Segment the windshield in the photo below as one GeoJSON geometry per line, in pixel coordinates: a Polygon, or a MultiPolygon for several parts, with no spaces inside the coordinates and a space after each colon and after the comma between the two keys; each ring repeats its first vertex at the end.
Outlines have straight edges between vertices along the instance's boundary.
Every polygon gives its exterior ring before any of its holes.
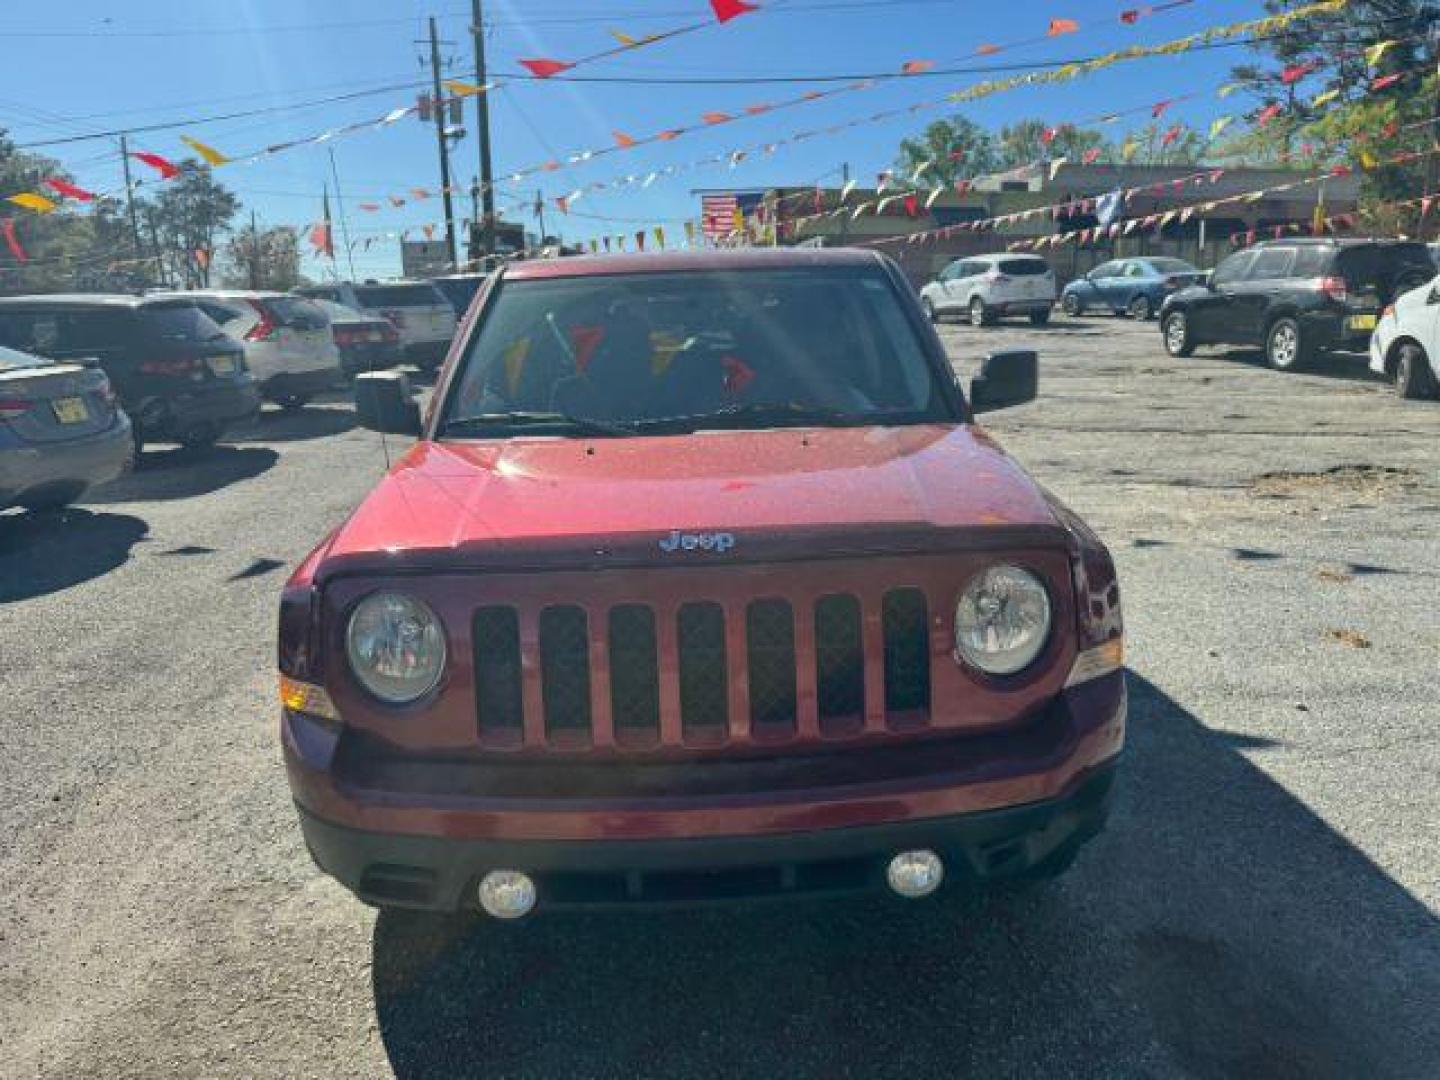
{"type": "Polygon", "coordinates": [[[47,359],[0,346],[0,372],[16,370],[22,368],[49,366],[53,362],[47,359]]]}
{"type": "Polygon", "coordinates": [[[444,417],[448,429],[464,424],[468,431],[514,426],[516,412],[595,420],[638,430],[673,425],[682,429],[718,424],[770,427],[809,422],[826,413],[860,423],[913,422],[947,417],[934,372],[888,278],[880,269],[836,269],[629,275],[514,282],[503,285],[465,359],[444,417]]]}

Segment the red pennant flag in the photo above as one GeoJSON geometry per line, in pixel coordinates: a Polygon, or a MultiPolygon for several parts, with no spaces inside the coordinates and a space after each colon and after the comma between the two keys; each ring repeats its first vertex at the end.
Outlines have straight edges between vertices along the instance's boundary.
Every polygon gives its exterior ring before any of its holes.
{"type": "Polygon", "coordinates": [[[1154,13],[1154,8],[1148,6],[1143,8],[1126,10],[1121,13],[1120,18],[1121,22],[1128,25],[1133,25],[1141,19],[1154,13]]]}
{"type": "Polygon", "coordinates": [[[1385,76],[1374,81],[1370,87],[1370,92],[1377,92],[1386,88],[1400,81],[1404,76],[1403,71],[1385,76]]]}
{"type": "Polygon", "coordinates": [[[551,172],[559,170],[561,166],[559,162],[555,160],[551,160],[544,163],[542,169],[547,172],[551,172]]]}
{"type": "Polygon", "coordinates": [[[577,325],[570,328],[569,333],[577,371],[582,373],[586,371],[596,351],[606,335],[606,327],[602,325],[577,325]]]}
{"type": "Polygon", "coordinates": [[[1077,21],[1066,18],[1052,18],[1047,29],[1047,36],[1058,36],[1078,32],[1080,27],[1077,21]]]}
{"type": "Polygon", "coordinates": [[[410,189],[411,193],[416,199],[421,200],[429,198],[430,194],[427,189],[418,187],[410,189]]]}
{"type": "Polygon", "coordinates": [[[517,61],[536,77],[541,79],[548,78],[571,68],[573,64],[552,59],[540,58],[522,59],[517,61]]]}
{"type": "Polygon", "coordinates": [[[1336,177],[1344,177],[1352,174],[1352,169],[1348,166],[1341,164],[1332,167],[1329,174],[1336,177]]]}
{"type": "Polygon", "coordinates": [[[378,212],[381,208],[380,204],[369,202],[365,202],[357,204],[360,210],[368,212],[378,212]]]}
{"type": "Polygon", "coordinates": [[[720,124],[732,120],[732,116],[724,112],[713,111],[702,114],[702,120],[707,124],[720,124]]]}
{"type": "Polygon", "coordinates": [[[179,174],[179,170],[176,165],[160,155],[148,152],[133,152],[131,156],[156,170],[160,175],[162,179],[169,179],[179,174]]]}
{"type": "Polygon", "coordinates": [[[637,249],[642,252],[645,250],[646,234],[644,229],[636,231],[635,238],[637,249]]]}
{"type": "Polygon", "coordinates": [[[1096,147],[1086,151],[1082,157],[1082,163],[1086,165],[1091,165],[1097,160],[1102,152],[1102,148],[1096,147]]]}
{"type": "Polygon", "coordinates": [[[904,75],[913,75],[922,73],[931,70],[934,66],[934,62],[929,60],[911,60],[903,63],[901,70],[904,75]]]}
{"type": "Polygon", "coordinates": [[[1313,61],[1306,63],[1290,65],[1283,69],[1280,77],[1282,84],[1291,85],[1298,82],[1315,69],[1316,65],[1313,61]]]}
{"type": "Polygon", "coordinates": [[[721,357],[721,367],[724,373],[723,384],[726,391],[732,394],[741,394],[756,377],[756,372],[739,358],[731,355],[721,357]]]}
{"type": "Polygon", "coordinates": [[[1282,106],[1278,103],[1269,105],[1265,108],[1256,116],[1256,123],[1257,127],[1263,128],[1282,111],[1282,106]]]}
{"type": "Polygon", "coordinates": [[[0,222],[0,230],[3,234],[7,246],[13,257],[20,263],[28,262],[28,255],[21,244],[16,234],[15,219],[7,218],[0,222]]]}
{"type": "Polygon", "coordinates": [[[1399,133],[1399,125],[1397,121],[1391,120],[1384,125],[1381,130],[1382,136],[1386,138],[1393,138],[1399,133]]]}
{"type": "Polygon", "coordinates": [[[1040,139],[1043,145],[1049,146],[1058,135],[1058,129],[1053,127],[1047,127],[1041,132],[1040,139]]]}
{"type": "Polygon", "coordinates": [[[43,183],[58,194],[84,202],[91,202],[96,198],[95,194],[62,179],[54,178],[46,178],[43,183]]]}
{"type": "Polygon", "coordinates": [[[954,182],[954,189],[957,195],[962,197],[967,193],[971,186],[971,180],[965,179],[961,179],[954,182]]]}
{"type": "Polygon", "coordinates": [[[1183,125],[1177,123],[1167,130],[1162,137],[1161,146],[1166,147],[1174,143],[1184,131],[1183,125]]]}
{"type": "Polygon", "coordinates": [[[569,200],[567,196],[560,196],[554,199],[557,207],[562,213],[569,214],[569,200]]]}
{"type": "Polygon", "coordinates": [[[196,248],[193,253],[193,258],[196,266],[203,270],[209,267],[211,260],[211,253],[208,249],[202,248],[196,248]]]}
{"type": "Polygon", "coordinates": [[[742,15],[757,10],[757,6],[742,0],[710,0],[712,9],[718,22],[722,24],[742,15]]]}
{"type": "Polygon", "coordinates": [[[1211,184],[1217,183],[1224,174],[1225,170],[1217,168],[1210,171],[1208,179],[1211,184]]]}
{"type": "Polygon", "coordinates": [[[326,255],[333,258],[333,247],[329,223],[321,221],[313,225],[309,234],[309,241],[318,254],[326,255]]]}
{"type": "Polygon", "coordinates": [[[1173,99],[1165,99],[1154,104],[1152,108],[1152,118],[1157,119],[1163,115],[1166,110],[1173,104],[1173,99]]]}
{"type": "Polygon", "coordinates": [[[1426,197],[1421,200],[1421,215],[1422,220],[1427,217],[1433,204],[1433,197],[1426,197]]]}
{"type": "Polygon", "coordinates": [[[906,195],[903,203],[905,211],[908,217],[913,218],[918,217],[918,199],[916,194],[912,193],[906,195]]]}

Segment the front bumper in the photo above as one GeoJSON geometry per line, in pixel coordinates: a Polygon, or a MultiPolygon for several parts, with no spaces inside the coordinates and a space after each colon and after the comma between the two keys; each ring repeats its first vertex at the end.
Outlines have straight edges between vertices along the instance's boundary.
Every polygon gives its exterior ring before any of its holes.
{"type": "Polygon", "coordinates": [[[130,420],[123,412],[119,412],[114,423],[104,431],[78,439],[42,444],[26,444],[0,449],[0,508],[23,502],[30,495],[57,489],[72,489],[78,492],[116,479],[132,466],[134,449],[130,420]]]}
{"type": "Polygon", "coordinates": [[[612,901],[635,900],[648,872],[737,872],[761,883],[743,894],[805,891],[813,876],[839,875],[847,888],[873,885],[882,857],[905,847],[930,846],[981,879],[1021,872],[1067,844],[1080,844],[1104,822],[1109,773],[1123,744],[1126,706],[1123,672],[1067,690],[1015,730],[851,748],[803,757],[780,755],[756,759],[707,758],[638,764],[549,762],[537,765],[401,757],[356,735],[286,711],[281,722],[285,762],[308,844],[319,866],[370,902],[451,910],[473,904],[473,883],[488,869],[511,868],[538,874],[551,902],[566,902],[593,886],[612,901]]]}

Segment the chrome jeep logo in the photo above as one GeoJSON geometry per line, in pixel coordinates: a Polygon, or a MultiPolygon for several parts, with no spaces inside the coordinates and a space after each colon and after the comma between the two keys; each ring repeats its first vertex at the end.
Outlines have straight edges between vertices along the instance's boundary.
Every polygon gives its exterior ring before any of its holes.
{"type": "Polygon", "coordinates": [[[732,549],[736,542],[734,535],[728,532],[700,533],[689,533],[673,530],[669,536],[659,541],[660,549],[668,553],[678,551],[701,551],[723,553],[732,549]]]}

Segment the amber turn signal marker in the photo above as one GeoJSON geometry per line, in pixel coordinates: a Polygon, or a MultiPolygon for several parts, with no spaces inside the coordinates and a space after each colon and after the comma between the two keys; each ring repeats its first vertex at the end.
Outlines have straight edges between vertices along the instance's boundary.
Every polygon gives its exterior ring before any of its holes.
{"type": "Polygon", "coordinates": [[[338,720],[338,713],[327,693],[323,688],[281,675],[279,682],[280,699],[283,707],[293,712],[297,712],[332,720],[338,720]]]}
{"type": "Polygon", "coordinates": [[[1084,651],[1077,656],[1065,684],[1070,687],[1101,677],[1121,669],[1124,663],[1124,637],[1115,637],[1100,645],[1084,651]]]}

